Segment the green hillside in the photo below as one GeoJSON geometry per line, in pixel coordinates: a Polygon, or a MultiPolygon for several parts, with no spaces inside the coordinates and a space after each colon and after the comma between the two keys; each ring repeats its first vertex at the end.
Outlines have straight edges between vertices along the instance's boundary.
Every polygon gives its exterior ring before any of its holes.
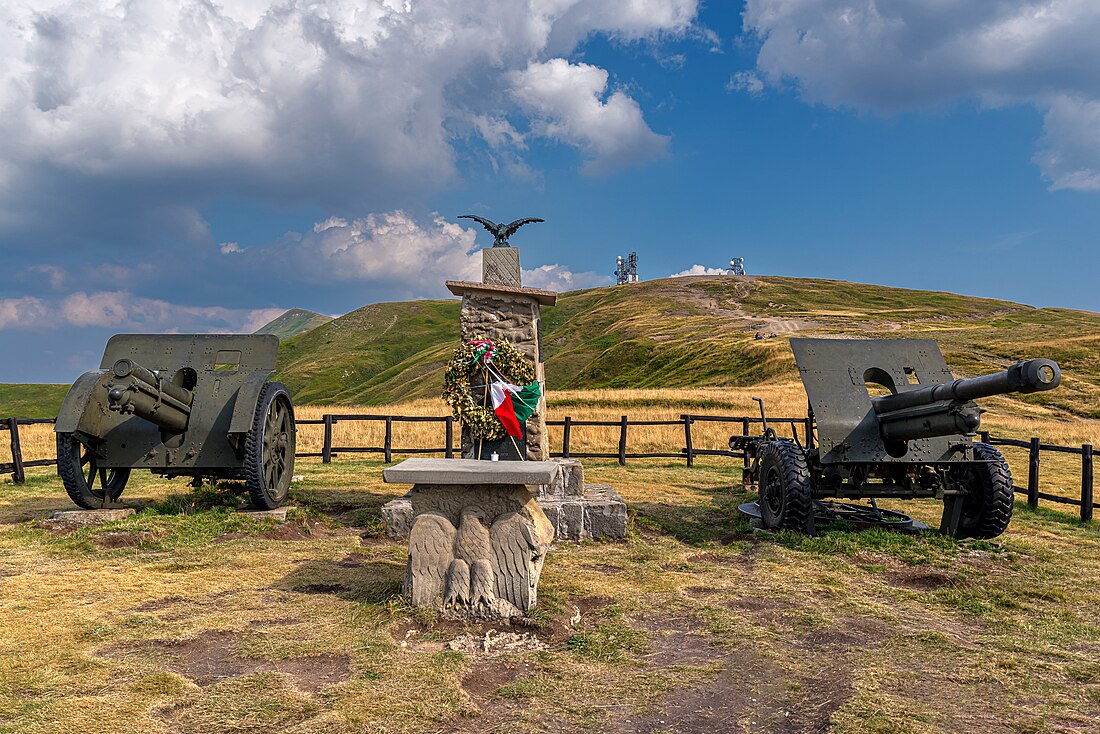
{"type": "Polygon", "coordinates": [[[55,417],[70,386],[49,384],[0,384],[0,418],[14,417],[23,418],[36,418],[55,417]]]}
{"type": "MultiPolygon", "coordinates": [[[[882,338],[918,336],[938,339],[952,368],[964,375],[1001,369],[1019,358],[1046,356],[1059,360],[1065,372],[1064,387],[1057,392],[1024,397],[1083,415],[1100,416],[1100,314],[1062,309],[1038,309],[1005,301],[824,280],[783,278],[740,278],[700,276],[562,293],[557,306],[543,310],[543,340],[549,389],[750,385],[765,381],[789,381],[798,377],[785,338],[792,335],[841,334],[882,338]],[[754,340],[756,330],[779,338],[754,340]]],[[[278,373],[300,403],[377,404],[439,394],[445,362],[458,336],[459,300],[372,304],[282,344],[278,373]]]]}
{"type": "Polygon", "coordinates": [[[333,320],[330,316],[302,309],[295,308],[289,310],[254,332],[258,334],[272,334],[278,337],[281,342],[290,338],[307,332],[333,320]]]}

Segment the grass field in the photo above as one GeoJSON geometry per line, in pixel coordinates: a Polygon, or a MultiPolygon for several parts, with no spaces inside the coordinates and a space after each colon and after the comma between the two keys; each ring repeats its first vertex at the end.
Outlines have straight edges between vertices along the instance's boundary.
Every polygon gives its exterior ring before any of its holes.
{"type": "MultiPolygon", "coordinates": [[[[126,520],[64,534],[40,526],[41,517],[68,504],[55,479],[39,469],[22,488],[0,482],[0,611],[5,622],[0,642],[0,732],[632,732],[1085,732],[1100,720],[1100,539],[1096,527],[1018,505],[1010,531],[997,542],[959,543],[928,532],[916,537],[832,530],[816,538],[753,536],[733,509],[749,495],[730,486],[737,467],[716,459],[689,470],[680,465],[587,463],[588,479],[615,485],[631,506],[628,541],[555,546],[547,559],[540,588],[540,607],[523,629],[539,648],[489,655],[453,642],[464,634],[483,640],[488,628],[441,623],[408,607],[400,597],[406,547],[381,538],[377,508],[405,488],[381,484],[378,462],[341,460],[329,466],[303,460],[292,499],[298,510],[287,525],[258,522],[234,512],[235,495],[138,477],[125,496],[142,511],[126,520]]],[[[929,523],[939,515],[935,502],[908,502],[903,507],[929,523]]]]}
{"type": "MultiPolygon", "coordinates": [[[[530,648],[488,655],[469,640],[502,635],[499,629],[443,623],[407,606],[401,597],[406,546],[382,538],[378,508],[406,488],[381,483],[381,463],[339,456],[332,465],[301,459],[289,523],[258,522],[235,511],[242,500],[231,485],[192,491],[184,484],[135,474],[124,498],[141,512],[126,520],[67,533],[41,525],[51,511],[71,507],[52,471],[34,468],[25,486],[0,481],[0,731],[7,732],[627,732],[1093,732],[1100,715],[1100,530],[1064,514],[1018,505],[1009,532],[994,542],[957,542],[932,533],[909,536],[832,529],[817,537],[753,535],[734,508],[753,495],[738,487],[739,461],[707,458],[691,469],[672,461],[586,462],[587,481],[611,483],[630,504],[628,541],[555,546],[546,560],[536,614],[521,628],[530,648]]],[[[800,415],[803,396],[798,384],[746,389],[552,392],[551,418],[677,417],[681,412],[746,414],[751,394],[763,394],[775,414],[800,415]]],[[[1100,421],[1069,416],[1055,408],[1007,400],[988,403],[987,426],[997,434],[1075,444],[1100,439],[1100,421]]],[[[630,449],[681,444],[682,429],[637,429],[630,449]]],[[[337,442],[380,444],[382,427],[338,423],[337,442]]],[[[398,425],[395,444],[441,441],[441,426],[398,425]]],[[[1075,466],[1044,459],[1044,479],[1076,491],[1075,466]]],[[[577,447],[614,447],[618,429],[592,429],[574,434],[577,447]]],[[[941,507],[932,501],[886,503],[935,526],[941,507]]],[[[427,399],[386,408],[397,415],[441,415],[442,405],[427,399]]],[[[26,453],[52,455],[52,434],[33,426],[26,453]]],[[[723,447],[729,428],[700,426],[696,446],[723,447]]],[[[300,449],[316,449],[321,434],[303,426],[300,449]]],[[[318,417],[326,408],[306,406],[298,417],[318,417]]]]}

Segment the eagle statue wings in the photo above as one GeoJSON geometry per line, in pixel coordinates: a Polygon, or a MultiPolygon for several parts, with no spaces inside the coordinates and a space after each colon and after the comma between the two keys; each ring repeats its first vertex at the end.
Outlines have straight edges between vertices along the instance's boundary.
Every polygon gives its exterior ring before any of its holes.
{"type": "Polygon", "coordinates": [[[488,232],[495,237],[493,247],[509,247],[508,238],[512,235],[521,227],[527,224],[544,222],[545,220],[531,217],[518,219],[508,224],[500,223],[495,223],[485,218],[475,215],[461,215],[457,218],[464,218],[471,219],[481,224],[488,232]]]}
{"type": "Polygon", "coordinates": [[[478,616],[511,616],[524,613],[534,605],[543,549],[535,539],[529,520],[519,512],[501,513],[488,528],[485,510],[477,506],[467,506],[461,510],[457,529],[443,513],[425,512],[417,516],[410,534],[407,581],[407,590],[414,605],[468,612],[478,616]]]}

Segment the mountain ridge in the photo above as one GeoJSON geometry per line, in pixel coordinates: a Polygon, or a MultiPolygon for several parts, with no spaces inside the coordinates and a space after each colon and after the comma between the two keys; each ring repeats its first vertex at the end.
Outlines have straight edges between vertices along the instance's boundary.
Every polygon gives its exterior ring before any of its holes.
{"type": "MultiPolygon", "coordinates": [[[[1100,314],[1066,309],[1037,308],[1004,300],[820,279],[773,277],[690,276],[560,293],[557,305],[542,310],[547,387],[551,401],[554,389],[701,387],[739,386],[798,379],[786,340],[789,336],[842,336],[875,338],[924,337],[937,339],[952,369],[962,376],[1000,370],[1019,359],[1046,356],[1062,362],[1066,386],[1044,397],[1022,396],[1022,400],[1052,404],[1072,413],[1100,416],[1100,314]]],[[[278,374],[301,403],[381,405],[440,393],[442,371],[459,337],[459,299],[371,304],[284,343],[280,353],[278,374]]]]}

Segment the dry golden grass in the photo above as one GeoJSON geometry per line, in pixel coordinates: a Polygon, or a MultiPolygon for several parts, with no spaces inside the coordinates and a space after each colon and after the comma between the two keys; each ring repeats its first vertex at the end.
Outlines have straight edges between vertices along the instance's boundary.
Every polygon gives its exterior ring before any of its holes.
{"type": "MultiPolygon", "coordinates": [[[[752,395],[764,398],[770,416],[799,417],[806,415],[805,395],[800,383],[779,383],[746,388],[707,388],[691,389],[554,391],[549,394],[549,419],[618,421],[623,414],[636,421],[678,420],[682,414],[756,416],[752,395]]],[[[1005,398],[982,401],[989,411],[983,418],[983,427],[997,437],[1025,440],[1038,435],[1044,443],[1078,447],[1086,442],[1100,447],[1100,420],[1067,416],[1064,412],[1005,398]]],[[[298,419],[320,419],[325,413],[424,416],[446,416],[448,408],[440,399],[428,398],[387,406],[297,406],[298,419]]],[[[1042,491],[1069,497],[1080,496],[1080,457],[1043,452],[1041,463],[1042,491]]],[[[635,426],[628,428],[628,448],[631,453],[675,453],[685,445],[682,425],[669,426],[635,426]]],[[[397,448],[443,447],[445,438],[443,423],[393,423],[393,446],[397,448]]],[[[384,424],[380,421],[337,422],[333,430],[334,446],[383,446],[384,424]]],[[[572,427],[570,449],[574,452],[614,453],[618,448],[619,427],[572,427]]],[[[742,430],[739,423],[696,422],[691,429],[695,449],[726,449],[729,436],[742,430]]],[[[51,425],[21,426],[24,459],[50,458],[56,454],[51,425]]],[[[323,441],[323,426],[308,425],[298,428],[299,453],[320,453],[323,441]]],[[[1019,486],[1027,485],[1027,450],[1003,446],[1019,486]]],[[[552,450],[561,451],[562,428],[553,425],[549,431],[552,450]]],[[[0,433],[0,464],[11,460],[5,433],[0,433]]],[[[789,429],[781,424],[779,433],[789,436],[789,429]]]]}

